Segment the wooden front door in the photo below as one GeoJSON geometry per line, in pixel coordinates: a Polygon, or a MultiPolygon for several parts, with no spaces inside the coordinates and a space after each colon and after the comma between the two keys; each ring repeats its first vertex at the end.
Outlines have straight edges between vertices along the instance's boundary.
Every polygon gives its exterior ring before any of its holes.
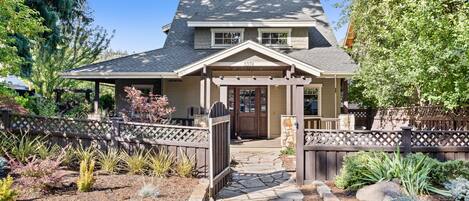
{"type": "Polygon", "coordinates": [[[230,87],[228,95],[229,104],[232,123],[232,132],[236,135],[242,138],[266,138],[267,136],[267,86],[249,86],[247,87],[230,87]]]}

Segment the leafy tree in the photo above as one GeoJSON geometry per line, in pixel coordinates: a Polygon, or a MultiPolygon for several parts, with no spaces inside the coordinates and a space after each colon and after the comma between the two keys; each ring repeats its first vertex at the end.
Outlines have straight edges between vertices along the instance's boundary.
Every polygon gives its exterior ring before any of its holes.
{"type": "Polygon", "coordinates": [[[17,48],[16,36],[21,36],[29,41],[33,43],[40,39],[39,35],[43,33],[47,30],[42,24],[42,20],[37,12],[24,5],[22,0],[0,0],[0,71],[0,75],[11,74],[17,74],[19,70],[18,66],[25,61],[18,52],[23,50],[21,48],[17,48]]]}
{"type": "Polygon", "coordinates": [[[69,79],[62,79],[59,74],[64,71],[70,69],[95,62],[103,51],[107,49],[111,38],[106,30],[100,27],[93,27],[92,24],[93,21],[85,4],[80,7],[82,15],[74,15],[75,18],[66,23],[60,24],[61,32],[61,39],[58,43],[54,51],[42,51],[44,46],[37,47],[33,51],[35,62],[33,66],[31,77],[31,81],[36,91],[46,97],[52,98],[54,88],[64,88],[76,86],[77,82],[69,79]]]}
{"type": "Polygon", "coordinates": [[[465,0],[385,0],[345,0],[342,5],[345,5],[343,13],[349,16],[354,27],[356,37],[352,51],[352,55],[360,65],[358,75],[354,78],[358,88],[352,90],[360,91],[364,99],[371,100],[379,107],[393,106],[424,105],[443,105],[449,109],[469,104],[469,2],[465,0]]]}

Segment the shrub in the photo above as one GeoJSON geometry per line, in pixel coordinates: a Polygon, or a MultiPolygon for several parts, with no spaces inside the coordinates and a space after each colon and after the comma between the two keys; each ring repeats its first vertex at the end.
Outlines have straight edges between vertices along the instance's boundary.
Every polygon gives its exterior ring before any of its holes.
{"type": "Polygon", "coordinates": [[[159,194],[160,194],[159,189],[155,186],[151,184],[144,184],[144,186],[139,190],[137,194],[142,198],[151,198],[155,199],[158,198],[159,194]]]}
{"type": "Polygon", "coordinates": [[[98,163],[101,169],[109,173],[116,173],[118,170],[118,166],[120,161],[119,152],[115,149],[109,149],[106,153],[101,151],[98,152],[99,157],[98,158],[98,163]]]}
{"type": "Polygon", "coordinates": [[[461,178],[456,178],[458,179],[451,180],[445,184],[445,188],[449,190],[452,197],[457,201],[468,201],[469,199],[469,182],[467,179],[461,178]]]}
{"type": "Polygon", "coordinates": [[[45,145],[44,137],[39,136],[33,137],[27,136],[27,134],[20,134],[19,136],[12,134],[1,133],[2,141],[3,152],[8,153],[10,159],[14,159],[24,163],[26,162],[32,157],[39,154],[39,149],[45,145]]]}
{"type": "Polygon", "coordinates": [[[0,201],[14,201],[15,199],[18,194],[16,191],[12,189],[13,179],[12,177],[8,176],[7,178],[3,179],[0,180],[0,201]]]}
{"type": "Polygon", "coordinates": [[[437,193],[445,195],[446,192],[435,187],[432,183],[430,177],[430,173],[435,167],[436,161],[422,154],[412,154],[403,158],[398,150],[392,157],[382,152],[361,152],[355,155],[345,157],[344,161],[344,165],[339,175],[336,179],[336,185],[341,188],[346,188],[355,190],[365,185],[372,184],[384,180],[388,181],[394,179],[399,179],[406,193],[411,196],[414,196],[431,192],[437,193]]]}
{"type": "Polygon", "coordinates": [[[282,149],[281,152],[282,155],[286,155],[288,156],[295,155],[295,149],[292,147],[287,147],[286,149],[282,149]]]}
{"type": "Polygon", "coordinates": [[[150,157],[149,161],[149,165],[151,169],[154,176],[161,177],[166,177],[169,172],[174,161],[174,156],[166,151],[164,150],[160,150],[159,153],[154,156],[150,157]]]}
{"type": "Polygon", "coordinates": [[[194,172],[194,165],[193,163],[195,156],[190,157],[185,153],[181,150],[180,149],[181,155],[181,159],[177,164],[175,170],[176,168],[176,172],[179,176],[189,178],[187,177],[192,177],[194,172]]]}
{"type": "Polygon", "coordinates": [[[62,165],[69,167],[72,167],[74,162],[74,160],[76,156],[75,149],[72,147],[67,145],[64,149],[63,147],[64,157],[63,155],[62,165]]]}
{"type": "MultiPolygon", "coordinates": [[[[374,152],[360,152],[353,155],[348,155],[344,157],[343,166],[339,174],[336,178],[336,186],[340,188],[347,189],[355,190],[365,185],[374,183],[375,181],[364,180],[366,174],[369,170],[368,169],[368,164],[373,160],[379,159],[383,159],[382,153],[374,152]]],[[[381,168],[379,166],[375,168],[381,168]]]]}
{"type": "Polygon", "coordinates": [[[464,161],[458,160],[451,160],[453,161],[441,162],[436,162],[436,166],[432,169],[431,173],[431,177],[432,183],[439,185],[443,185],[450,180],[452,180],[460,177],[463,178],[469,179],[469,163],[464,161]]]}
{"type": "Polygon", "coordinates": [[[80,174],[78,179],[77,182],[78,191],[83,192],[89,192],[91,189],[95,181],[94,173],[95,161],[93,160],[90,161],[86,160],[82,160],[80,163],[80,174]]]}
{"type": "MultiPolygon", "coordinates": [[[[89,146],[89,147],[85,149],[81,144],[75,151],[75,156],[77,157],[78,161],[90,161],[94,160],[96,155],[96,150],[93,148],[95,147],[89,146]]],[[[81,165],[81,162],[80,163],[81,165]]]]}
{"type": "Polygon", "coordinates": [[[61,151],[62,148],[56,144],[55,144],[52,146],[48,146],[44,143],[38,147],[38,151],[37,152],[38,156],[42,159],[45,159],[49,157],[54,157],[59,155],[61,151]]]}
{"type": "Polygon", "coordinates": [[[135,121],[151,123],[164,123],[171,115],[175,110],[175,108],[171,107],[168,98],[165,96],[154,95],[151,91],[148,95],[144,95],[141,91],[136,89],[133,87],[125,87],[124,90],[127,93],[126,98],[130,106],[131,110],[129,111],[125,111],[122,115],[126,121],[130,120],[135,121]]]}
{"type": "Polygon", "coordinates": [[[144,153],[144,150],[138,150],[140,151],[136,151],[133,155],[131,155],[126,152],[122,152],[121,156],[121,160],[125,163],[127,170],[130,174],[140,174],[144,173],[144,172],[148,157],[148,153],[144,153]]]}
{"type": "Polygon", "coordinates": [[[60,167],[62,156],[61,155],[54,159],[49,158],[45,159],[38,159],[34,156],[31,161],[24,165],[21,162],[11,161],[12,172],[21,176],[18,180],[19,183],[24,186],[30,186],[38,189],[42,191],[46,192],[56,187],[60,186],[62,177],[65,175],[60,172],[60,167]]]}

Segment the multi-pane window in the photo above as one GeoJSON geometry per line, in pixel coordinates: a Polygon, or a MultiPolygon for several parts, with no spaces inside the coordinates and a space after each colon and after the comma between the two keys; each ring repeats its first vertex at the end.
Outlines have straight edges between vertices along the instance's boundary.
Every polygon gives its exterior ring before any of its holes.
{"type": "Polygon", "coordinates": [[[306,87],[304,89],[304,115],[314,115],[319,116],[320,114],[320,88],[306,87]]]}
{"type": "Polygon", "coordinates": [[[212,29],[212,46],[215,47],[228,47],[233,46],[239,44],[243,42],[243,30],[241,29],[212,29]]]}
{"type": "Polygon", "coordinates": [[[290,32],[292,32],[288,29],[260,29],[259,32],[260,41],[263,45],[272,46],[279,46],[283,47],[285,46],[289,46],[290,32]]]}

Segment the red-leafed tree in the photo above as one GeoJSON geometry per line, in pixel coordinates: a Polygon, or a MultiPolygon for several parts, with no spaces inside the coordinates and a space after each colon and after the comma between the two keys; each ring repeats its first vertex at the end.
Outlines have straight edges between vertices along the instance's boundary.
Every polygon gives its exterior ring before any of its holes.
{"type": "Polygon", "coordinates": [[[166,123],[170,118],[172,113],[175,112],[175,108],[170,106],[168,98],[165,96],[156,95],[150,92],[148,96],[143,94],[141,91],[133,87],[125,87],[124,90],[127,94],[126,98],[128,103],[130,104],[130,109],[121,113],[125,121],[135,121],[149,123],[166,123]]]}

